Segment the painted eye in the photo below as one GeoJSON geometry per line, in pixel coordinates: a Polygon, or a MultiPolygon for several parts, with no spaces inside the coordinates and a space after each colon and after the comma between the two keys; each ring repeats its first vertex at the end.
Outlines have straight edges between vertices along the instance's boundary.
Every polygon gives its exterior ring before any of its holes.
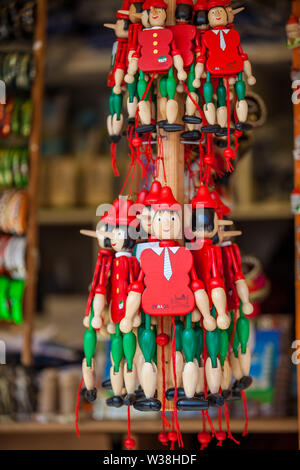
{"type": "Polygon", "coordinates": [[[123,232],[119,231],[118,233],[118,237],[120,237],[120,239],[123,235],[123,232]]]}
{"type": "Polygon", "coordinates": [[[161,217],[158,217],[158,221],[161,222],[161,217]]]}
{"type": "Polygon", "coordinates": [[[175,221],[175,217],[173,215],[171,219],[173,221],[175,221]]]}

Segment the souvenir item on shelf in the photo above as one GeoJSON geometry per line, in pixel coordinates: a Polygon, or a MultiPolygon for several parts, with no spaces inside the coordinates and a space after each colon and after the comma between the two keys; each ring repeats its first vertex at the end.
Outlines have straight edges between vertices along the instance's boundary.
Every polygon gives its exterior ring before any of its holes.
{"type": "MultiPolygon", "coordinates": [[[[227,437],[237,443],[230,430],[228,403],[232,400],[243,400],[247,431],[247,417],[245,389],[250,386],[249,316],[253,310],[242,268],[239,248],[232,240],[242,233],[232,228],[233,222],[227,219],[231,212],[214,188],[216,179],[233,170],[231,159],[235,158],[243,132],[252,128],[246,123],[248,110],[244,73],[249,85],[256,83],[250,63],[240,44],[240,37],[233,25],[235,15],[244,8],[235,8],[226,0],[147,0],[143,1],[124,0],[113,25],[117,37],[116,54],[109,77],[108,85],[112,90],[108,123],[114,171],[118,176],[114,149],[126,121],[131,163],[121,191],[122,195],[131,175],[129,198],[135,186],[136,202],[120,196],[102,217],[96,232],[87,231],[81,232],[98,239],[100,249],[84,319],[85,333],[82,372],[86,398],[92,402],[96,397],[94,357],[98,331],[111,334],[111,361],[110,378],[103,383],[103,387],[113,389],[106,405],[117,408],[126,405],[128,409],[128,437],[124,442],[126,449],[133,449],[135,444],[130,434],[130,406],[139,411],[161,411],[162,425],[159,442],[172,448],[183,446],[177,411],[201,411],[202,431],[197,435],[202,450],[215,438],[220,447],[227,437]],[[127,121],[122,114],[123,94],[128,90],[127,121]],[[214,429],[210,412],[213,408],[218,414],[218,430],[214,429]],[[191,203],[183,217],[184,192],[191,203]],[[188,221],[190,226],[185,228],[185,246],[183,242],[182,226],[188,221]],[[222,412],[226,421],[227,433],[222,428],[222,412]],[[166,411],[171,411],[171,423],[167,417],[166,411]],[[137,162],[142,172],[135,171],[137,162]]],[[[76,428],[78,433],[79,398],[76,409],[76,428]]],[[[259,113],[255,110],[252,122],[259,121],[259,113]]]]}
{"type": "Polygon", "coordinates": [[[4,191],[0,197],[0,228],[2,232],[6,233],[10,233],[19,235],[23,235],[25,233],[27,224],[27,195],[25,191],[21,190],[8,190],[4,191]]]}
{"type": "Polygon", "coordinates": [[[8,149],[0,149],[0,188],[5,189],[13,187],[20,188],[26,187],[28,183],[28,174],[29,170],[28,163],[28,150],[25,148],[12,148],[8,149]]]}

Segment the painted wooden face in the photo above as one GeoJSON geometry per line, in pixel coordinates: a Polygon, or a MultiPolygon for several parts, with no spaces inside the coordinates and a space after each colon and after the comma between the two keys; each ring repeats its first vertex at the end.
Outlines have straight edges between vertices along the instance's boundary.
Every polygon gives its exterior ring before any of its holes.
{"type": "Polygon", "coordinates": [[[126,231],[122,228],[118,227],[114,227],[110,235],[111,240],[111,244],[114,251],[118,252],[123,251],[125,251],[124,246],[127,235],[126,231]]]}
{"type": "Polygon", "coordinates": [[[194,212],[192,227],[194,236],[198,239],[213,239],[218,232],[219,225],[218,227],[218,218],[216,212],[212,209],[197,209],[197,212],[194,212]]]}
{"type": "Polygon", "coordinates": [[[214,7],[209,10],[208,14],[208,18],[209,24],[211,27],[220,26],[226,26],[228,22],[226,10],[222,7],[214,7]]]}
{"type": "Polygon", "coordinates": [[[175,240],[181,238],[181,228],[182,230],[180,213],[176,211],[166,210],[159,211],[155,211],[152,224],[152,233],[157,239],[164,240],[175,240]]]}
{"type": "Polygon", "coordinates": [[[147,206],[144,206],[142,211],[140,215],[137,216],[140,221],[142,229],[148,234],[150,235],[152,231],[152,222],[154,214],[153,210],[147,206]]]}
{"type": "Polygon", "coordinates": [[[167,16],[166,14],[166,10],[162,8],[159,8],[151,7],[149,15],[149,22],[151,27],[160,26],[164,26],[166,21],[167,16]]]}
{"type": "Polygon", "coordinates": [[[226,8],[228,23],[231,24],[234,22],[234,15],[233,10],[231,6],[230,6],[226,7],[226,8]]]}
{"type": "Polygon", "coordinates": [[[133,23],[139,23],[141,20],[140,15],[138,15],[142,13],[142,3],[140,2],[135,2],[137,3],[132,3],[129,8],[129,20],[133,23]]]}
{"type": "Polygon", "coordinates": [[[123,19],[119,19],[116,21],[115,30],[115,34],[117,38],[128,38],[128,28],[126,31],[125,26],[125,20],[123,19]]]}
{"type": "Polygon", "coordinates": [[[111,241],[110,243],[111,234],[108,230],[108,226],[106,224],[102,223],[97,227],[97,238],[100,249],[101,248],[111,249],[111,241]]]}

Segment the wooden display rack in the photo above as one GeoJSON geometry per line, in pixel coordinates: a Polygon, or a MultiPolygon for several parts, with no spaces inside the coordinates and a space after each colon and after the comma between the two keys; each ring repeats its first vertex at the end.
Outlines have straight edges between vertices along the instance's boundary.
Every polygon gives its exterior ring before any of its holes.
{"type": "Polygon", "coordinates": [[[39,171],[40,149],[43,103],[44,77],[44,66],[47,12],[47,0],[37,0],[37,13],[33,49],[36,73],[31,95],[32,103],[32,115],[31,134],[29,144],[29,156],[30,173],[29,184],[27,189],[28,197],[27,249],[27,254],[26,265],[27,269],[26,286],[23,307],[24,316],[23,331],[24,338],[22,354],[21,358],[23,365],[28,366],[32,365],[32,338],[33,322],[36,306],[36,290],[38,258],[38,224],[37,219],[38,209],[39,189],[38,185],[39,179],[39,171]]]}

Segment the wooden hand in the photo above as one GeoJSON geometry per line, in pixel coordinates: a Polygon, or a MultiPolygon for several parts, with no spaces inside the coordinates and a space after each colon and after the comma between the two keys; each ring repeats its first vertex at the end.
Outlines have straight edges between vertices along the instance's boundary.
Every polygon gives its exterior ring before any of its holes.
{"type": "Polygon", "coordinates": [[[133,322],[134,318],[138,311],[141,303],[141,299],[142,295],[139,293],[132,291],[128,294],[128,296],[126,302],[126,310],[125,317],[121,320],[120,325],[120,329],[123,333],[127,333],[131,331],[133,328],[133,322]]]}
{"type": "Polygon", "coordinates": [[[216,320],[211,316],[210,312],[209,299],[207,294],[205,290],[203,289],[199,289],[194,293],[195,297],[196,304],[201,313],[203,317],[203,324],[204,328],[208,331],[213,331],[216,327],[216,320]]]}

